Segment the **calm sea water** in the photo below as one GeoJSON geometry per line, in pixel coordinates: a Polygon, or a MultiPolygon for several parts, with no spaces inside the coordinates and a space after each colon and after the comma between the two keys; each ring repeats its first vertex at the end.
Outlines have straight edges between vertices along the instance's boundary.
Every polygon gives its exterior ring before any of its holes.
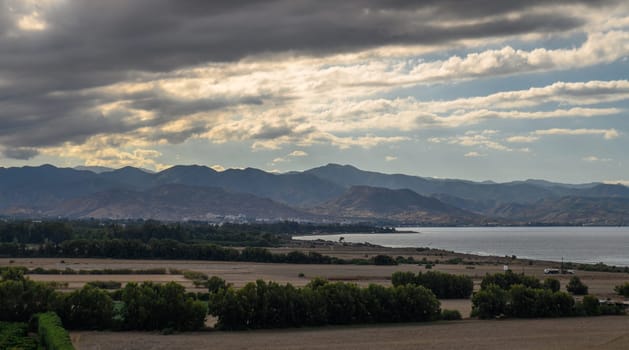
{"type": "Polygon", "coordinates": [[[294,239],[307,240],[323,239],[337,242],[342,235],[347,242],[362,243],[366,242],[387,247],[429,247],[479,255],[512,256],[523,258],[557,261],[561,260],[580,263],[595,263],[602,262],[610,265],[629,266],[629,227],[497,227],[449,228],[405,227],[398,230],[415,231],[419,233],[373,234],[348,234],[295,236],[294,239]]]}

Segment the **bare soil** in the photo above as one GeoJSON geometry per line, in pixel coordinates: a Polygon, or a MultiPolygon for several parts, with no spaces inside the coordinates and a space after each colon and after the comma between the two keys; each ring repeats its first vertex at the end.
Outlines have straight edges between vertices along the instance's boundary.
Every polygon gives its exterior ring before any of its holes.
{"type": "Polygon", "coordinates": [[[198,332],[165,336],[146,332],[71,332],[71,338],[77,350],[120,350],[169,349],[173,350],[206,349],[321,349],[329,350],[340,349],[348,350],[417,349],[504,349],[517,350],[564,349],[568,350],[584,349],[623,350],[629,349],[629,317],[625,316],[603,317],[519,320],[497,320],[487,321],[471,320],[444,322],[428,324],[377,325],[344,327],[334,327],[236,332],[198,332]]]}

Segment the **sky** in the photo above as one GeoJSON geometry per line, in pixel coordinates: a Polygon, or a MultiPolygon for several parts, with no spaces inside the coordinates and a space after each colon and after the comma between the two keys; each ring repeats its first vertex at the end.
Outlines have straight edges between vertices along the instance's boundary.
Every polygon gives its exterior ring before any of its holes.
{"type": "Polygon", "coordinates": [[[573,183],[597,181],[629,184],[629,2],[622,0],[581,1],[425,0],[304,1],[300,0],[255,1],[145,0],[0,0],[0,167],[46,164],[69,168],[77,165],[113,167],[134,166],[158,171],[179,164],[200,164],[216,169],[253,167],[275,172],[299,171],[330,163],[351,164],[362,169],[419,176],[505,182],[532,178],[573,183]]]}

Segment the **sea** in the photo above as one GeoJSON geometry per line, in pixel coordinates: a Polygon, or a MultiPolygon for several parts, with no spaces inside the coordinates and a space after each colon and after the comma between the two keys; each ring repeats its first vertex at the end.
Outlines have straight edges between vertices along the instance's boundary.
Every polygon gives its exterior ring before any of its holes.
{"type": "Polygon", "coordinates": [[[600,263],[618,266],[629,266],[629,227],[598,227],[589,226],[585,227],[424,227],[401,227],[396,230],[406,233],[309,235],[292,237],[298,240],[315,240],[319,239],[338,242],[342,236],[345,242],[368,243],[388,247],[426,247],[485,256],[515,256],[519,258],[580,263],[600,263]]]}

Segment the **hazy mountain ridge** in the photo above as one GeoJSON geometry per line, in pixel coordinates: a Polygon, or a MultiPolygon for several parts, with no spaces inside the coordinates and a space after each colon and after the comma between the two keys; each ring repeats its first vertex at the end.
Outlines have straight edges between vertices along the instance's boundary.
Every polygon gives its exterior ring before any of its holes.
{"type": "Polygon", "coordinates": [[[227,170],[219,172],[204,166],[177,166],[155,173],[129,167],[104,172],[55,167],[50,165],[18,168],[0,168],[0,215],[64,217],[151,218],[170,220],[192,219],[201,220],[229,215],[242,215],[252,218],[266,219],[287,217],[306,220],[386,220],[403,223],[462,224],[479,224],[485,222],[517,223],[536,222],[547,224],[560,223],[588,223],[597,222],[615,224],[626,222],[623,215],[624,199],[629,199],[629,187],[596,183],[571,185],[538,180],[530,180],[501,183],[428,178],[398,174],[388,174],[366,171],[347,165],[330,164],[301,172],[275,174],[252,168],[227,170]]]}
{"type": "Polygon", "coordinates": [[[435,198],[422,196],[408,189],[395,190],[382,188],[363,186],[353,186],[341,196],[312,210],[316,213],[327,216],[338,216],[351,219],[368,219],[387,220],[404,223],[445,224],[475,223],[479,224],[483,221],[482,217],[444,203],[435,198]]]}

